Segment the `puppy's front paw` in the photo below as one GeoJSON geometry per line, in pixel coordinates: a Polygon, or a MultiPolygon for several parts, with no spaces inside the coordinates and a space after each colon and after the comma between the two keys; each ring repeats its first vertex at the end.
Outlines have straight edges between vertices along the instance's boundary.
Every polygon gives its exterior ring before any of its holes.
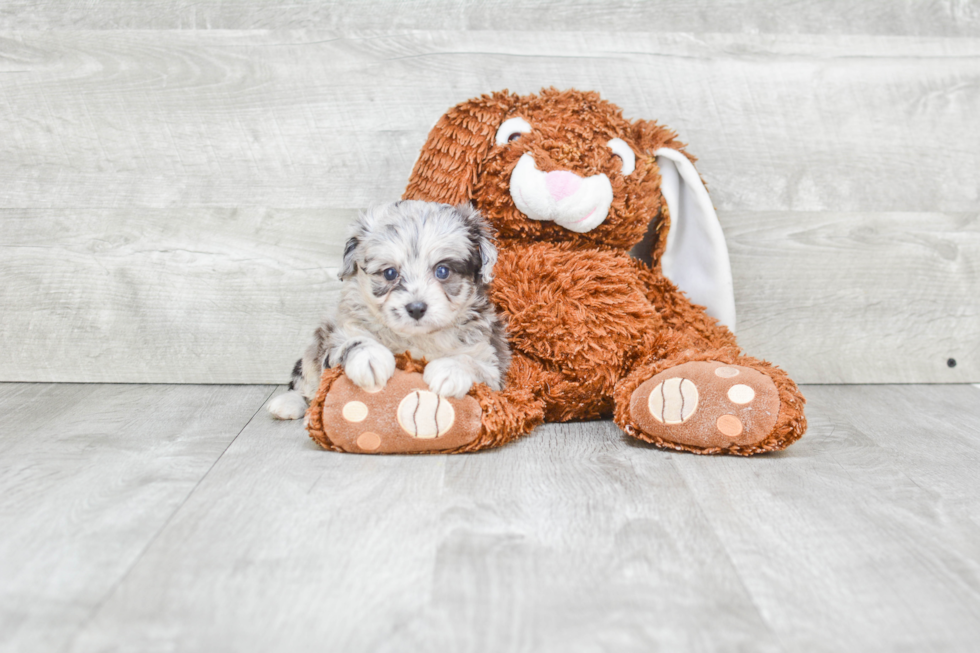
{"type": "Polygon", "coordinates": [[[431,362],[424,368],[423,379],[432,391],[441,396],[464,398],[474,383],[474,377],[458,362],[451,358],[442,358],[431,362]]]}
{"type": "Polygon", "coordinates": [[[344,370],[349,379],[357,386],[369,391],[373,391],[383,388],[395,371],[395,363],[394,354],[380,345],[363,345],[356,349],[350,354],[344,366],[344,370]]]}
{"type": "Polygon", "coordinates": [[[302,417],[305,413],[307,408],[307,404],[303,396],[298,391],[289,391],[272,399],[268,406],[268,410],[276,419],[285,420],[294,420],[302,417]]]}

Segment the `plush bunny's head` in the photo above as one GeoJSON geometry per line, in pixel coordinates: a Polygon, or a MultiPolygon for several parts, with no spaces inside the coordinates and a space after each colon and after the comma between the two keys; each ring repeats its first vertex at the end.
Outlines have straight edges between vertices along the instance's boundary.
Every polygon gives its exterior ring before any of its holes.
{"type": "Polygon", "coordinates": [[[492,224],[501,240],[568,242],[588,246],[600,245],[628,251],[653,233],[648,252],[654,265],[662,265],[665,274],[724,323],[734,326],[734,308],[727,251],[721,231],[701,180],[674,133],[649,120],[625,120],[620,109],[594,92],[551,89],[524,97],[501,91],[463,102],[449,110],[433,128],[412,173],[404,198],[456,204],[470,200],[492,224]]]}
{"type": "Polygon", "coordinates": [[[406,197],[420,192],[426,199],[450,202],[472,200],[498,231],[499,237],[535,240],[593,242],[628,250],[640,241],[661,209],[660,178],[653,152],[663,146],[679,147],[671,132],[647,121],[627,121],[616,106],[602,99],[595,92],[545,90],[539,94],[521,97],[503,92],[484,96],[456,106],[434,127],[410,182],[406,197]],[[451,171],[459,182],[444,185],[430,178],[436,171],[444,178],[451,171]],[[433,168],[434,161],[449,165],[433,168]]]}

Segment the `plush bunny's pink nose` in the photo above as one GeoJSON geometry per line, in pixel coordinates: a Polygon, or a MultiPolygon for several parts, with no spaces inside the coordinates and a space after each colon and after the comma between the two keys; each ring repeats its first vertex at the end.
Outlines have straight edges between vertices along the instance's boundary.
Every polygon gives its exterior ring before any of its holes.
{"type": "Polygon", "coordinates": [[[560,201],[566,197],[573,195],[580,187],[582,183],[582,179],[576,174],[566,171],[553,171],[548,173],[545,178],[545,185],[547,190],[556,201],[560,201]]]}

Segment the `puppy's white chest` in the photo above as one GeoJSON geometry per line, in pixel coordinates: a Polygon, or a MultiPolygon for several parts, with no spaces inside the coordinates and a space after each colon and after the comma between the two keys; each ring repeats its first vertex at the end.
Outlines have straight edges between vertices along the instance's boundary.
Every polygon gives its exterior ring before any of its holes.
{"type": "Polygon", "coordinates": [[[430,362],[435,359],[460,353],[460,343],[458,339],[458,335],[455,331],[448,330],[432,334],[428,334],[417,339],[406,339],[399,351],[408,351],[414,360],[424,358],[430,362]]]}
{"type": "Polygon", "coordinates": [[[418,360],[423,358],[430,362],[433,360],[456,353],[452,348],[421,346],[417,344],[406,349],[414,359],[418,360]]]}

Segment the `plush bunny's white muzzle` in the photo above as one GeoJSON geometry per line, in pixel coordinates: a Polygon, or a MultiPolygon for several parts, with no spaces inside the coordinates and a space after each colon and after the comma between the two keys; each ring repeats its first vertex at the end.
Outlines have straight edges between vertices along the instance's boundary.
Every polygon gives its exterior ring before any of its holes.
{"type": "Polygon", "coordinates": [[[532,156],[526,152],[519,160],[510,177],[510,193],[518,209],[530,219],[542,221],[553,221],[568,230],[579,233],[591,231],[606,219],[613,197],[611,183],[605,173],[584,178],[569,171],[559,170],[546,173],[539,170],[532,156]]]}

